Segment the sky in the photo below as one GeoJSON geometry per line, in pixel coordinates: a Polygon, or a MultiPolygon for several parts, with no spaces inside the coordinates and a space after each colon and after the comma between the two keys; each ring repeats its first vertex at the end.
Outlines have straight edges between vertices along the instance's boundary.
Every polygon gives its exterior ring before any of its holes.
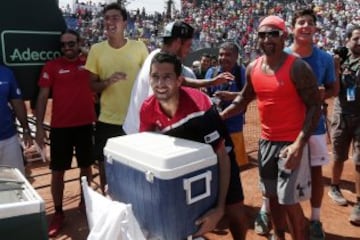
{"type": "MultiPolygon", "coordinates": [[[[129,11],[138,9],[139,7],[140,11],[144,6],[145,8],[147,13],[153,13],[154,11],[163,12],[165,9],[165,4],[166,0],[128,0],[128,5],[126,5],[126,9],[129,11]]],[[[71,7],[71,4],[75,1],[73,0],[59,0],[59,6],[61,7],[65,6],[69,3],[71,7]]],[[[180,9],[180,0],[175,0],[175,7],[176,9],[180,9]]],[[[105,0],[92,0],[92,2],[105,2],[105,0]]],[[[87,2],[84,0],[79,0],[79,2],[87,2]]]]}

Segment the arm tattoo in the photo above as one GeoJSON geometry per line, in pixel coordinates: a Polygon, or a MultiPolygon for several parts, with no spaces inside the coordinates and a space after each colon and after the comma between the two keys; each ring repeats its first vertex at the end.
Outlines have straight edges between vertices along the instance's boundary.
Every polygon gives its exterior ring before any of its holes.
{"type": "Polygon", "coordinates": [[[292,80],[298,93],[300,97],[304,103],[306,108],[306,112],[305,119],[301,133],[301,137],[303,141],[307,141],[308,139],[316,128],[318,123],[321,111],[321,101],[319,92],[316,80],[316,78],[309,65],[300,59],[296,59],[294,63],[292,68],[291,75],[292,80]]]}

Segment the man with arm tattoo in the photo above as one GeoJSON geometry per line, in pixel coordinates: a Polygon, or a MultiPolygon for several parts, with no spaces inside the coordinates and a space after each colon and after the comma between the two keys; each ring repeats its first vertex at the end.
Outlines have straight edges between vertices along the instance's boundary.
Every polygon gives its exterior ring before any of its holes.
{"type": "Polygon", "coordinates": [[[292,229],[293,239],[298,240],[308,239],[308,234],[306,230],[305,218],[299,202],[310,198],[311,192],[311,183],[308,148],[307,143],[319,120],[321,103],[320,96],[315,77],[309,66],[302,60],[286,53],[283,50],[287,33],[284,20],[276,16],[269,16],[261,21],[258,30],[258,37],[259,45],[264,54],[248,65],[246,72],[247,80],[243,89],[230,106],[221,113],[222,118],[227,118],[238,112],[243,112],[251,101],[256,98],[259,112],[261,127],[261,138],[259,142],[259,170],[263,194],[270,199],[270,211],[276,213],[271,215],[275,234],[272,239],[285,240],[286,218],[287,214],[292,229]]]}
{"type": "MultiPolygon", "coordinates": [[[[330,159],[326,136],[326,118],[325,113],[326,109],[325,104],[325,100],[337,94],[337,92],[334,62],[331,55],[320,49],[313,44],[313,37],[317,30],[316,23],[316,13],[310,8],[303,8],[296,11],[292,20],[292,32],[294,40],[291,46],[284,48],[286,52],[299,57],[306,62],[307,62],[315,74],[320,91],[321,100],[323,101],[323,110],[319,121],[317,127],[309,139],[310,157],[312,188],[310,203],[311,203],[310,229],[310,239],[315,240],[325,240],[325,235],[320,218],[320,209],[322,201],[324,189],[324,184],[322,174],[322,166],[328,164],[330,159]]],[[[269,224],[267,216],[269,212],[268,203],[268,199],[264,199],[263,204],[254,224],[255,230],[258,234],[263,234],[269,231],[269,224]]]]}

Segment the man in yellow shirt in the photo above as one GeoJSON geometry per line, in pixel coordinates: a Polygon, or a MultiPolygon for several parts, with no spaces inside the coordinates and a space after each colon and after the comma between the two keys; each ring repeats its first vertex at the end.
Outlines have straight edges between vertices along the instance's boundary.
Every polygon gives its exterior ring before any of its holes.
{"type": "Polygon", "coordinates": [[[104,7],[103,11],[104,19],[104,26],[108,39],[102,42],[93,45],[90,49],[85,68],[90,71],[90,85],[94,92],[101,93],[100,104],[100,113],[99,118],[96,124],[95,141],[95,156],[99,163],[100,181],[103,192],[106,183],[103,165],[103,149],[108,138],[123,135],[124,133],[122,126],[130,100],[130,96],[132,87],[137,74],[148,54],[147,48],[143,42],[132,40],[125,38],[124,34],[127,24],[127,13],[126,9],[116,3],[112,3],[104,7]]]}

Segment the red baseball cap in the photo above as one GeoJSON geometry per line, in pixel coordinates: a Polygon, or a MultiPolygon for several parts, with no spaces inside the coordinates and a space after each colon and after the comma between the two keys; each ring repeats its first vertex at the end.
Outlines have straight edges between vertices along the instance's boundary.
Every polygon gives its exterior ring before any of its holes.
{"type": "Polygon", "coordinates": [[[258,28],[259,28],[266,25],[272,26],[284,32],[287,32],[287,30],[285,22],[282,18],[279,17],[274,15],[272,15],[265,17],[260,23],[258,28]]]}

